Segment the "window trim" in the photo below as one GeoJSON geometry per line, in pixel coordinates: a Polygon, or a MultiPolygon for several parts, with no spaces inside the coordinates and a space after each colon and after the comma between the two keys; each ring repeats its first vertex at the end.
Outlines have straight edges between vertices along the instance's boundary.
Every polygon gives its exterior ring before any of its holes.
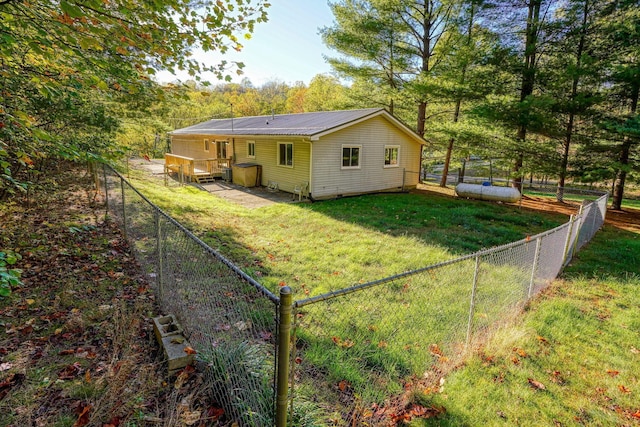
{"type": "Polygon", "coordinates": [[[385,145],[384,150],[383,168],[392,168],[399,167],[400,163],[400,145],[385,145]],[[393,149],[397,150],[396,161],[396,163],[391,163],[387,164],[387,150],[395,150],[393,149]]]}
{"type": "Polygon", "coordinates": [[[255,151],[255,140],[247,140],[246,142],[247,158],[251,158],[254,159],[256,158],[255,151]],[[253,154],[250,153],[251,150],[250,149],[251,145],[253,149],[253,154]]]}
{"type": "MultiPolygon", "coordinates": [[[[292,142],[284,142],[278,141],[277,143],[276,162],[277,166],[289,168],[293,168],[294,166],[294,143],[292,142]],[[284,163],[284,164],[280,162],[280,148],[282,145],[287,146],[287,145],[291,145],[291,153],[290,164],[284,163]]],[[[285,157],[285,163],[287,159],[285,157]]]]}
{"type": "MultiPolygon", "coordinates": [[[[342,170],[354,170],[361,169],[362,157],[362,144],[342,144],[340,154],[340,164],[342,170]],[[358,150],[358,164],[355,166],[349,165],[351,166],[344,166],[344,151],[345,147],[350,149],[357,148],[358,150]]],[[[351,154],[350,157],[351,160],[351,154]]]]}
{"type": "Polygon", "coordinates": [[[210,142],[208,138],[203,140],[204,146],[204,151],[206,152],[210,152],[210,142]]]}

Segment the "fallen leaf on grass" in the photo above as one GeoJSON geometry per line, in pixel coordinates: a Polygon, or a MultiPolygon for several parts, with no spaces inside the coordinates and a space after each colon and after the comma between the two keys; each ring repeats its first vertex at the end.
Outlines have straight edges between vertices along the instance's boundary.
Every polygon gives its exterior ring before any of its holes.
{"type": "Polygon", "coordinates": [[[626,393],[631,393],[631,390],[625,386],[623,385],[618,385],[619,390],[623,393],[628,394],[626,393]]]}
{"type": "Polygon", "coordinates": [[[13,365],[11,363],[7,362],[5,363],[1,363],[0,366],[0,372],[5,371],[11,369],[13,365]]]}
{"type": "Polygon", "coordinates": [[[338,387],[340,391],[344,392],[348,388],[349,384],[346,380],[342,380],[338,383],[338,387]]]}
{"type": "Polygon", "coordinates": [[[536,389],[541,390],[546,390],[546,387],[541,383],[531,378],[528,378],[528,383],[533,387],[536,389]]]}
{"type": "Polygon", "coordinates": [[[188,426],[194,425],[195,424],[199,421],[201,416],[201,412],[199,411],[185,411],[181,413],[180,417],[182,422],[188,426]]]}
{"type": "Polygon", "coordinates": [[[517,353],[520,357],[525,358],[529,356],[527,354],[523,349],[515,347],[517,348],[513,348],[513,351],[517,353]]]}
{"type": "Polygon", "coordinates": [[[69,365],[62,370],[58,375],[58,378],[62,380],[66,380],[73,379],[78,375],[79,375],[82,369],[80,364],[76,362],[75,364],[69,365]]]}
{"type": "Polygon", "coordinates": [[[188,346],[184,348],[184,352],[190,355],[198,354],[196,353],[198,352],[191,347],[188,346]]]}
{"type": "Polygon", "coordinates": [[[114,416],[116,417],[111,418],[108,423],[104,424],[103,427],[119,427],[119,426],[121,422],[120,417],[114,416]]]}
{"type": "Polygon", "coordinates": [[[74,424],[73,427],[81,427],[86,426],[89,422],[89,414],[92,408],[92,406],[91,405],[87,405],[81,409],[78,418],[74,424]]]}
{"type": "Polygon", "coordinates": [[[21,383],[24,379],[26,375],[19,373],[9,375],[4,381],[0,381],[0,401],[10,392],[11,388],[21,383]]]}
{"type": "Polygon", "coordinates": [[[224,409],[216,407],[209,407],[207,411],[207,418],[215,421],[216,420],[224,415],[225,412],[224,409]]]}
{"type": "Polygon", "coordinates": [[[619,373],[619,371],[615,370],[607,370],[607,374],[612,377],[614,377],[618,375],[619,373]]]}

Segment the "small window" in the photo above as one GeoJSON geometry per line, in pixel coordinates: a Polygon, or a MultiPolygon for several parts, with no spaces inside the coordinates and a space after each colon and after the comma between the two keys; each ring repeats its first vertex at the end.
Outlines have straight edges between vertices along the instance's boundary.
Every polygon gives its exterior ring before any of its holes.
{"type": "Polygon", "coordinates": [[[204,139],[204,150],[205,152],[209,152],[210,150],[209,141],[208,139],[204,139]]]}
{"type": "Polygon", "coordinates": [[[385,150],[384,167],[397,167],[399,164],[399,146],[385,146],[385,150]]]}
{"type": "Polygon", "coordinates": [[[342,145],[342,168],[360,168],[360,156],[361,146],[350,146],[342,145]]]}
{"type": "Polygon", "coordinates": [[[250,158],[255,158],[255,141],[247,141],[247,157],[250,158]]]}
{"type": "Polygon", "coordinates": [[[278,165],[283,166],[293,167],[293,143],[284,143],[278,142],[278,165]]]}

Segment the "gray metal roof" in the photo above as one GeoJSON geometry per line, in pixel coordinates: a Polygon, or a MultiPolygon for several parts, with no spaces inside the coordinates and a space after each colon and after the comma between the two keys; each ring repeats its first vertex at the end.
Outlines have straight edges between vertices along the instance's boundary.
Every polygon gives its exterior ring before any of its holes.
{"type": "Polygon", "coordinates": [[[295,114],[275,115],[218,119],[211,120],[198,124],[170,132],[171,135],[186,135],[190,134],[217,135],[267,135],[312,136],[322,133],[326,133],[336,128],[340,128],[352,122],[356,122],[367,117],[386,113],[385,109],[377,108],[367,109],[305,113],[295,114]]]}

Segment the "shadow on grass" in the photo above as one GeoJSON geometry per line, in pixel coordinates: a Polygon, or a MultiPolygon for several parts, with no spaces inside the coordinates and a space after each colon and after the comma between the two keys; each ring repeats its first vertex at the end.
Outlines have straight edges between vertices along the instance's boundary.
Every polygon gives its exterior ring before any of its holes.
{"type": "Polygon", "coordinates": [[[430,193],[391,193],[359,196],[325,201],[304,206],[307,209],[347,222],[388,234],[392,236],[412,236],[429,244],[445,247],[455,254],[465,254],[519,240],[555,227],[567,221],[568,216],[555,213],[534,213],[519,209],[514,205],[454,198],[430,193]]]}

